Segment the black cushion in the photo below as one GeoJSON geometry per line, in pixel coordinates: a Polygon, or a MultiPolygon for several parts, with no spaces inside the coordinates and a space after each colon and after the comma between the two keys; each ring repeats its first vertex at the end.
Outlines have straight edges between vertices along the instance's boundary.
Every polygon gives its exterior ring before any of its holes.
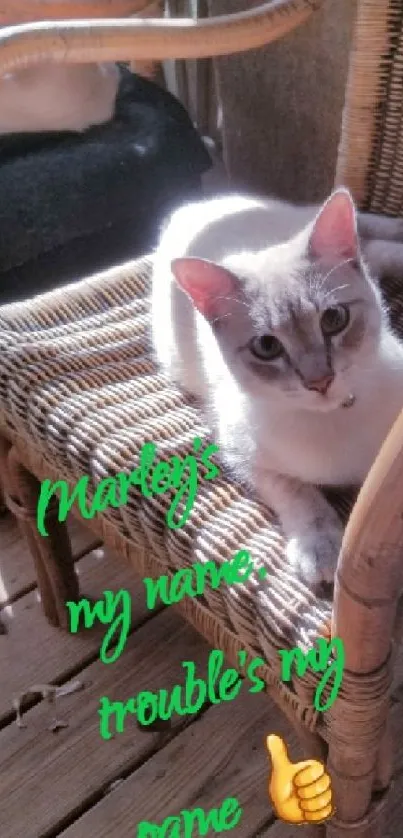
{"type": "Polygon", "coordinates": [[[0,303],[28,297],[36,293],[76,279],[120,261],[142,255],[154,246],[162,220],[175,204],[199,194],[201,189],[201,174],[211,166],[210,158],[185,109],[172,95],[152,83],[121,68],[121,79],[114,117],[110,122],[90,129],[82,134],[23,134],[0,138],[0,303]]]}

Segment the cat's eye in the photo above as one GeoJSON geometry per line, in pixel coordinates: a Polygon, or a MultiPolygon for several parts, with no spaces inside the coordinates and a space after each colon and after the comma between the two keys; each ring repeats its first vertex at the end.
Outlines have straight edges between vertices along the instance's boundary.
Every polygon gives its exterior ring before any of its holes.
{"type": "Polygon", "coordinates": [[[261,360],[266,361],[276,360],[283,352],[283,347],[280,341],[275,336],[269,335],[264,335],[262,336],[253,338],[250,343],[250,349],[253,355],[261,360]]]}
{"type": "Polygon", "coordinates": [[[324,335],[330,336],[338,334],[346,328],[350,319],[349,309],[344,305],[337,305],[330,307],[324,311],[321,317],[321,328],[324,335]]]}

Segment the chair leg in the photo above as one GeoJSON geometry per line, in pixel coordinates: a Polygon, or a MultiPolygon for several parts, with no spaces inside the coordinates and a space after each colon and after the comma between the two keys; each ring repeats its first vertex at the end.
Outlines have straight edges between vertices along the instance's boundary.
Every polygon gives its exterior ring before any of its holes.
{"type": "Polygon", "coordinates": [[[0,472],[0,516],[4,514],[5,513],[7,508],[6,506],[4,494],[4,480],[1,471],[0,472]]]}
{"type": "Polygon", "coordinates": [[[383,801],[380,806],[375,808],[368,817],[359,822],[353,824],[339,821],[336,817],[328,823],[326,831],[326,838],[351,838],[352,835],[355,838],[385,838],[385,826],[386,814],[383,801]]]}
{"type": "Polygon", "coordinates": [[[65,523],[60,523],[57,518],[57,503],[50,503],[44,520],[48,536],[44,538],[38,531],[36,522],[38,502],[41,484],[25,467],[20,461],[17,449],[6,440],[0,437],[0,463],[5,483],[5,494],[7,506],[17,518],[21,529],[28,543],[34,561],[39,591],[43,610],[46,617],[51,624],[65,629],[69,629],[68,612],[65,605],[66,601],[75,601],[79,599],[79,586],[73,563],[70,541],[65,523]]]}
{"type": "Polygon", "coordinates": [[[385,791],[390,787],[393,776],[394,758],[393,739],[390,721],[390,718],[388,718],[385,731],[381,742],[376,765],[375,778],[374,787],[376,791],[385,791]]]}
{"type": "Polygon", "coordinates": [[[291,714],[287,714],[295,729],[303,749],[304,757],[317,759],[325,763],[332,776],[332,783],[334,799],[343,801],[343,808],[340,814],[344,815],[344,802],[346,798],[347,785],[355,803],[359,788],[362,798],[365,799],[367,794],[371,801],[372,789],[386,794],[377,803],[373,804],[368,815],[357,821],[353,825],[347,821],[343,821],[337,811],[334,817],[325,824],[308,826],[304,827],[304,835],[308,838],[348,838],[352,835],[356,838],[384,838],[385,830],[385,816],[386,810],[385,803],[387,791],[391,781],[393,768],[392,753],[393,749],[389,724],[386,725],[385,731],[380,743],[379,751],[372,771],[368,774],[368,762],[363,765],[363,773],[361,777],[355,775],[353,781],[347,777],[343,778],[335,769],[334,762],[332,767],[332,757],[335,762],[337,758],[333,748],[327,762],[327,744],[317,733],[309,731],[298,722],[291,714]]]}
{"type": "Polygon", "coordinates": [[[362,757],[361,766],[356,759],[353,765],[348,756],[344,756],[340,747],[330,745],[329,754],[329,773],[331,774],[336,804],[336,815],[327,825],[326,838],[346,838],[353,834],[355,838],[384,838],[385,830],[386,803],[391,770],[391,761],[389,757],[390,740],[388,730],[381,740],[378,758],[369,751],[367,758],[362,757]],[[383,793],[373,797],[374,789],[383,787],[383,793]]]}

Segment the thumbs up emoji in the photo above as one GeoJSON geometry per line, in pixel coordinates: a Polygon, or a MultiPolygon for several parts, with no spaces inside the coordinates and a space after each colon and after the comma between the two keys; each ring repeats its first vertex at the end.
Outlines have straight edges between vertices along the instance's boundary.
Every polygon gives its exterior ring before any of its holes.
{"type": "Polygon", "coordinates": [[[322,763],[316,760],[307,760],[293,764],[289,759],[285,743],[278,735],[268,735],[266,742],[268,751],[271,758],[272,770],[268,788],[270,797],[277,816],[287,823],[297,824],[308,823],[320,823],[330,818],[333,813],[331,780],[322,763]]]}

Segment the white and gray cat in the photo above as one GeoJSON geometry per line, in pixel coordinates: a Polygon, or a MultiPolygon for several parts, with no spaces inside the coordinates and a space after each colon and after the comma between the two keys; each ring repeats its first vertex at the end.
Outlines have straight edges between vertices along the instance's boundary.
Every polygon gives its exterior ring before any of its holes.
{"type": "Polygon", "coordinates": [[[375,278],[384,271],[403,272],[403,220],[357,214],[348,190],[337,189],[322,207],[296,207],[283,203],[233,195],[188,205],[176,211],[165,228],[155,258],[152,301],[153,342],[158,360],[173,379],[204,401],[222,455],[237,477],[254,488],[262,500],[278,515],[287,539],[287,557],[309,583],[332,582],[342,536],[342,522],[316,486],[348,486],[362,483],[403,403],[403,344],[392,332],[375,278]]]}

